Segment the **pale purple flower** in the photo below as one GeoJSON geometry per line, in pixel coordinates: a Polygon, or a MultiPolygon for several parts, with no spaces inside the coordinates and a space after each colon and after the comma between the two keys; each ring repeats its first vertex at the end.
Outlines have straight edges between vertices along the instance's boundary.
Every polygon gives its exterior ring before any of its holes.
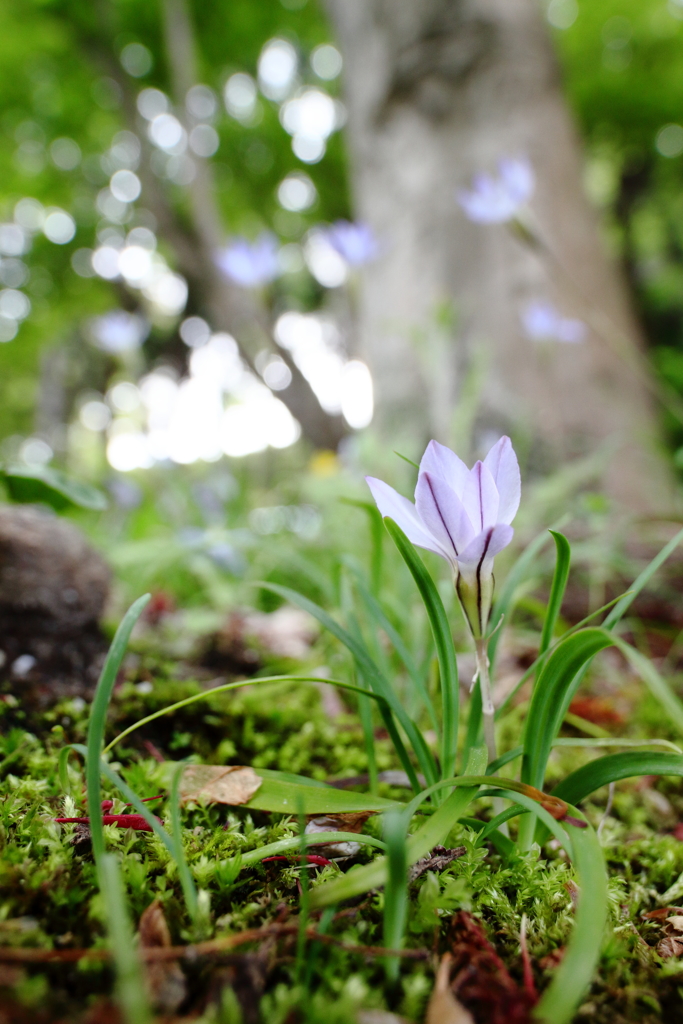
{"type": "Polygon", "coordinates": [[[123,310],[113,310],[91,320],[89,324],[89,331],[91,339],[97,347],[111,354],[121,354],[138,349],[149,333],[149,325],[143,317],[123,310]]]}
{"type": "Polygon", "coordinates": [[[490,450],[483,462],[479,460],[470,471],[454,452],[433,440],[429,443],[420,464],[414,504],[383,482],[371,477],[366,478],[381,515],[394,520],[413,544],[436,553],[448,561],[452,568],[458,593],[474,636],[483,636],[488,620],[493,593],[493,558],[512,540],[513,530],[510,525],[519,507],[521,487],[519,467],[510,439],[503,436],[490,450]]]}
{"type": "Polygon", "coordinates": [[[376,240],[370,226],[362,222],[354,223],[344,220],[338,220],[323,233],[328,242],[351,267],[360,266],[375,259],[378,253],[378,248],[376,240]]]}
{"type": "Polygon", "coordinates": [[[573,344],[582,342],[585,338],[587,330],[582,320],[563,317],[553,305],[547,301],[538,300],[529,303],[521,313],[521,319],[524,330],[529,338],[536,341],[545,341],[549,340],[573,344]]]}
{"type": "Polygon", "coordinates": [[[279,273],[277,241],[271,233],[263,232],[253,244],[244,238],[238,238],[216,254],[215,261],[219,269],[236,284],[249,288],[257,287],[272,281],[279,273]]]}
{"type": "Polygon", "coordinates": [[[457,194],[457,199],[469,219],[481,223],[502,223],[513,218],[521,207],[531,198],[535,188],[535,177],[533,169],[528,160],[523,158],[504,158],[499,161],[497,177],[484,173],[474,176],[472,191],[460,190],[457,194]]]}

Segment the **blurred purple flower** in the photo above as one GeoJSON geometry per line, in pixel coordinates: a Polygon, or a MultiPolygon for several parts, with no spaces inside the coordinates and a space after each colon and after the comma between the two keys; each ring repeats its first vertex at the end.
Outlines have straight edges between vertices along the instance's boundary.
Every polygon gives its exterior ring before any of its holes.
{"type": "Polygon", "coordinates": [[[351,267],[360,266],[375,259],[378,253],[378,246],[371,228],[365,222],[354,223],[344,220],[338,220],[331,227],[324,231],[324,236],[328,242],[351,267]]]}
{"type": "Polygon", "coordinates": [[[264,231],[253,244],[244,238],[238,238],[216,254],[215,261],[219,269],[235,283],[243,287],[252,288],[265,284],[277,277],[279,272],[277,239],[271,234],[264,231]]]}
{"type": "Polygon", "coordinates": [[[521,317],[522,324],[527,335],[531,339],[537,341],[545,341],[549,340],[574,344],[584,341],[587,333],[586,325],[579,319],[564,318],[550,302],[540,300],[529,303],[522,312],[521,317]]]}
{"type": "Polygon", "coordinates": [[[499,161],[499,177],[483,173],[475,175],[472,191],[458,190],[457,199],[468,218],[473,221],[483,223],[501,223],[512,219],[520,208],[531,198],[535,187],[535,177],[533,168],[526,158],[504,158],[499,161]]]}
{"type": "Polygon", "coordinates": [[[458,595],[475,638],[484,635],[489,616],[493,594],[493,557],[509,544],[513,535],[511,524],[519,505],[521,488],[519,467],[510,439],[503,436],[490,450],[483,462],[478,461],[471,470],[449,449],[431,440],[420,463],[414,505],[384,482],[370,477],[366,479],[381,514],[394,520],[413,544],[436,553],[451,563],[458,595]]]}
{"type": "Polygon", "coordinates": [[[145,319],[138,315],[121,310],[114,310],[91,320],[89,326],[90,336],[95,345],[101,349],[112,354],[119,354],[139,348],[149,332],[149,325],[145,319]]]}

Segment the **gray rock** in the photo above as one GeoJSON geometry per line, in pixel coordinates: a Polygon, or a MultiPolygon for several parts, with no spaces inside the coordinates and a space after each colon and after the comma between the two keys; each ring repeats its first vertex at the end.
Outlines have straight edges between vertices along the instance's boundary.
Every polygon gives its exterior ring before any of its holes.
{"type": "Polygon", "coordinates": [[[49,632],[65,629],[69,632],[98,621],[102,613],[109,589],[111,573],[103,558],[90,546],[81,532],[70,522],[29,506],[0,506],[0,617],[20,615],[40,618],[49,632]]]}
{"type": "Polygon", "coordinates": [[[108,595],[111,573],[105,562],[73,523],[31,506],[0,506],[0,700],[4,692],[20,697],[22,711],[42,708],[63,697],[89,698],[92,694],[108,645],[98,626],[108,595]]]}

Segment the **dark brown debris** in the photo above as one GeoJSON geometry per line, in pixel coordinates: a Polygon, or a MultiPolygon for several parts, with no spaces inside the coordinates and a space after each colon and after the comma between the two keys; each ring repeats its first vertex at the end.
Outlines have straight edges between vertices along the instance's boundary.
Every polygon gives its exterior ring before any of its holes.
{"type": "Polygon", "coordinates": [[[466,848],[463,846],[451,849],[438,845],[434,847],[429,855],[422,858],[410,867],[408,877],[409,882],[412,882],[428,871],[441,872],[457,859],[466,853],[466,848]]]}
{"type": "Polygon", "coordinates": [[[532,1024],[531,1011],[535,1002],[530,993],[521,988],[509,973],[505,965],[486,936],[480,923],[469,913],[461,911],[453,916],[449,932],[449,939],[452,962],[450,974],[452,990],[464,1007],[469,1010],[477,1024],[532,1024]]]}

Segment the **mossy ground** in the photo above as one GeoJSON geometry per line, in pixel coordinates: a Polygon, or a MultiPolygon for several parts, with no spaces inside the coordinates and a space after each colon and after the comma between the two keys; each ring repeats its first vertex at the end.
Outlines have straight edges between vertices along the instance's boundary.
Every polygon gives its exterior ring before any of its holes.
{"type": "MultiPolygon", "coordinates": [[[[74,755],[69,765],[72,795],[66,798],[58,779],[58,754],[66,742],[84,742],[88,709],[81,700],[65,701],[44,712],[29,712],[15,699],[4,699],[1,708],[0,771],[0,945],[65,949],[103,946],[102,910],[88,842],[74,843],[74,825],[56,826],[54,817],[84,813],[83,773],[74,755]]],[[[683,901],[683,843],[670,832],[683,817],[683,784],[663,779],[619,784],[611,813],[601,829],[610,874],[611,922],[599,973],[576,1018],[605,1023],[683,1021],[683,962],[657,956],[662,922],[643,919],[643,912],[683,901]]],[[[267,684],[208,699],[159,720],[115,750],[115,761],[127,782],[144,798],[165,791],[163,766],[147,751],[145,739],[166,757],[280,768],[322,779],[357,775],[367,770],[361,730],[353,713],[329,720],[314,688],[300,684],[267,684]]],[[[252,945],[227,958],[185,963],[189,992],[178,1016],[210,1022],[356,1022],[359,1009],[389,1009],[410,1021],[421,1021],[433,982],[435,958],[403,962],[398,985],[387,984],[383,961],[333,946],[309,950],[297,961],[295,936],[272,943],[260,958],[252,945]],[[251,991],[234,980],[251,976],[251,991]]],[[[491,848],[475,849],[471,830],[458,825],[447,845],[465,845],[467,853],[438,875],[429,872],[412,885],[406,944],[435,953],[447,950],[447,925],[454,910],[466,908],[482,920],[489,938],[515,978],[522,978],[519,932],[521,914],[527,914],[529,948],[539,988],[549,979],[554,955],[568,940],[573,918],[573,870],[562,852],[550,846],[506,862],[491,848]]],[[[280,862],[245,869],[236,879],[231,857],[298,831],[295,819],[224,807],[191,805],[184,815],[186,852],[198,885],[211,895],[211,937],[298,917],[300,868],[280,862]]],[[[0,965],[7,1021],[98,1021],[111,1019],[112,970],[102,962],[82,961],[78,964],[0,965]]],[[[188,921],[174,864],[155,836],[105,826],[109,847],[118,851],[135,920],[154,898],[161,899],[175,944],[196,940],[188,921]]],[[[109,736],[148,713],[200,690],[202,683],[175,678],[175,665],[144,652],[135,659],[111,704],[109,736]]],[[[357,912],[333,920],[329,933],[349,945],[382,945],[382,892],[356,902],[357,912]]],[[[657,706],[625,681],[621,698],[631,700],[638,734],[666,735],[657,706]]],[[[590,755],[568,747],[553,755],[551,774],[560,778],[590,755]]],[[[379,735],[376,744],[379,769],[397,766],[388,741],[379,735]]],[[[603,789],[584,808],[595,825],[603,816],[606,794],[603,789]]],[[[313,871],[312,885],[338,872],[337,866],[313,871]]],[[[516,731],[514,711],[501,733],[503,742],[516,731]]],[[[364,828],[377,833],[378,821],[371,819],[364,828]]],[[[406,795],[385,787],[385,795],[406,795]]],[[[367,847],[358,860],[372,857],[367,847]]]]}

